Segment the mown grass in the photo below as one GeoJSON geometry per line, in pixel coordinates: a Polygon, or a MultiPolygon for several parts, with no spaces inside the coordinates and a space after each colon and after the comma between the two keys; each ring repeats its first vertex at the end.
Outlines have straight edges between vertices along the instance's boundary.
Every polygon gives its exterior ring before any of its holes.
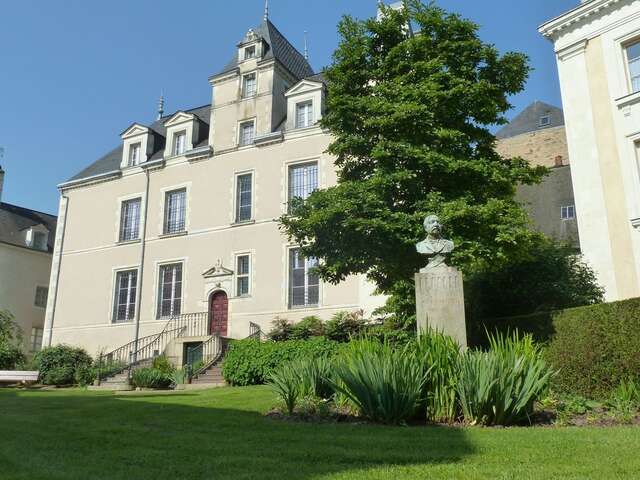
{"type": "Polygon", "coordinates": [[[265,418],[263,414],[274,404],[274,396],[264,386],[179,393],[168,396],[151,394],[132,397],[78,390],[34,391],[0,390],[0,479],[124,479],[128,480],[163,479],[454,479],[601,479],[634,478],[640,470],[640,430],[632,427],[602,429],[588,428],[453,429],[432,427],[390,427],[358,425],[288,423],[265,418]]]}

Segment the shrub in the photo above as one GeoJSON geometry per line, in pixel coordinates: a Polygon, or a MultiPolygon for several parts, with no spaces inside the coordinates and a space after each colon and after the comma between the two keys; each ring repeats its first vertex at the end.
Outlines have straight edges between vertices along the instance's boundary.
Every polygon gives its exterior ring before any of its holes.
{"type": "Polygon", "coordinates": [[[268,335],[269,339],[276,341],[285,341],[290,339],[291,333],[293,326],[286,318],[276,317],[272,323],[272,329],[268,335]]]}
{"type": "Polygon", "coordinates": [[[20,347],[12,343],[0,341],[0,370],[15,370],[23,367],[26,361],[26,358],[20,347]]]}
{"type": "Polygon", "coordinates": [[[324,327],[321,319],[316,316],[309,316],[304,318],[299,322],[292,326],[289,338],[293,340],[305,340],[314,337],[322,336],[324,332],[324,327]]]}
{"type": "Polygon", "coordinates": [[[362,311],[350,312],[341,311],[334,314],[332,318],[324,324],[324,336],[329,339],[340,342],[348,342],[352,337],[356,337],[363,333],[366,325],[362,311]]]}
{"type": "Polygon", "coordinates": [[[640,298],[625,301],[577,308],[555,313],[553,321],[556,333],[549,345],[547,358],[554,367],[560,370],[558,375],[554,380],[554,385],[560,392],[598,399],[608,399],[615,388],[629,378],[640,378],[640,298]]]}
{"type": "Polygon", "coordinates": [[[344,394],[356,407],[361,415],[374,421],[389,424],[399,424],[405,422],[415,414],[425,381],[425,373],[422,365],[415,361],[414,356],[406,349],[395,349],[375,339],[364,339],[349,343],[348,347],[336,361],[335,370],[338,381],[333,381],[333,387],[344,394]]]}
{"type": "Polygon", "coordinates": [[[150,368],[141,368],[133,371],[131,381],[132,385],[139,388],[152,388],[156,389],[167,388],[172,384],[173,380],[171,376],[158,369],[152,367],[150,368]]]}
{"type": "Polygon", "coordinates": [[[48,347],[43,349],[34,356],[34,364],[40,373],[40,378],[43,383],[49,385],[69,385],[74,383],[76,378],[76,370],[93,365],[92,360],[85,350],[81,348],[72,347],[67,345],[59,345],[52,347],[48,347]]]}
{"type": "Polygon", "coordinates": [[[615,413],[624,417],[629,418],[636,412],[640,406],[640,386],[637,381],[630,377],[629,379],[623,380],[617,388],[613,390],[609,404],[613,409],[615,413]]]}
{"type": "Polygon", "coordinates": [[[74,383],[81,386],[85,386],[92,385],[97,378],[98,368],[95,366],[85,365],[83,364],[78,366],[75,370],[74,375],[74,383]]]}
{"type": "Polygon", "coordinates": [[[302,391],[302,377],[299,369],[301,360],[286,362],[279,366],[267,375],[267,384],[284,404],[289,415],[293,414],[296,405],[302,391]]]}
{"type": "Polygon", "coordinates": [[[8,310],[0,310],[0,344],[6,343],[11,344],[19,344],[22,342],[23,334],[22,330],[16,322],[13,315],[8,310]]]}
{"type": "Polygon", "coordinates": [[[261,342],[253,339],[236,341],[232,342],[223,362],[222,372],[225,379],[230,385],[242,386],[263,384],[270,373],[276,368],[288,361],[303,357],[324,355],[331,356],[338,350],[339,344],[320,337],[305,341],[299,340],[294,340],[279,342],[261,342]]]}
{"type": "Polygon", "coordinates": [[[154,358],[152,364],[153,368],[158,370],[169,377],[175,371],[175,367],[171,364],[167,357],[163,355],[161,355],[154,358]]]}
{"type": "Polygon", "coordinates": [[[464,419],[468,424],[499,425],[511,425],[529,418],[533,411],[535,401],[542,397],[548,390],[553,372],[543,358],[541,349],[533,343],[531,336],[521,337],[517,332],[510,336],[499,334],[490,337],[491,350],[487,352],[479,351],[468,351],[461,357],[457,390],[464,419]]]}
{"type": "Polygon", "coordinates": [[[417,339],[412,347],[415,353],[416,362],[430,369],[423,390],[423,396],[426,406],[427,419],[434,422],[453,423],[458,416],[458,399],[456,389],[458,381],[458,373],[460,354],[460,347],[453,338],[434,331],[427,331],[417,339]]]}

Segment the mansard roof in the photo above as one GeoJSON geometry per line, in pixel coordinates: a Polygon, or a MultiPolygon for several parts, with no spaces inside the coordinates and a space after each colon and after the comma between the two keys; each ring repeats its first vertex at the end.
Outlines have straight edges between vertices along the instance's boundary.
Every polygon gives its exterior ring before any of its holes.
{"type": "MultiPolygon", "coordinates": [[[[68,182],[86,179],[119,170],[122,159],[123,147],[121,143],[120,145],[68,180],[68,182]]],[[[195,115],[199,120],[208,125],[210,120],[210,105],[207,105],[189,110],[179,110],[179,111],[195,115]]],[[[164,124],[166,122],[178,112],[164,116],[149,126],[150,130],[157,135],[164,137],[166,136],[166,128],[164,124]]],[[[160,149],[152,154],[150,161],[164,157],[164,149],[160,149]]],[[[206,139],[202,143],[206,143],[206,139]]]]}
{"type": "Polygon", "coordinates": [[[18,246],[25,247],[24,240],[22,236],[23,231],[34,226],[43,225],[50,233],[48,241],[48,251],[52,253],[54,245],[57,220],[56,216],[29,209],[6,203],[0,203],[0,242],[6,243],[18,246]]]}
{"type": "Polygon", "coordinates": [[[501,139],[510,138],[515,136],[540,130],[546,128],[551,128],[565,125],[564,119],[563,110],[554,106],[540,101],[536,101],[530,105],[518,115],[510,122],[497,132],[496,138],[501,139]],[[540,126],[540,118],[549,115],[549,123],[544,126],[540,126]]]}
{"type": "MultiPolygon", "coordinates": [[[[305,58],[284,36],[275,26],[271,21],[267,19],[260,25],[253,30],[256,35],[263,38],[267,45],[266,52],[263,57],[263,60],[275,59],[279,62],[294,76],[298,79],[302,79],[314,75],[313,69],[305,58]]],[[[238,67],[238,55],[236,53],[231,61],[219,72],[213,76],[217,76],[232,71],[238,67]]]]}

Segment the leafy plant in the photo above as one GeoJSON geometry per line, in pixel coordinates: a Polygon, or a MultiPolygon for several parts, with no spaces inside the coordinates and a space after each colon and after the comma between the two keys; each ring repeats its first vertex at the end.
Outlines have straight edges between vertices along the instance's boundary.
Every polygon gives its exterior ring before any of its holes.
{"type": "Polygon", "coordinates": [[[0,370],[15,370],[22,367],[26,361],[26,357],[19,346],[13,343],[0,341],[0,370]]]}
{"type": "Polygon", "coordinates": [[[170,376],[172,380],[172,382],[176,385],[183,385],[187,383],[188,375],[188,374],[186,369],[174,369],[170,376]]]}
{"type": "Polygon", "coordinates": [[[331,382],[333,376],[331,362],[328,357],[324,355],[318,356],[303,357],[296,365],[299,370],[299,374],[301,378],[302,395],[314,397],[321,399],[330,399],[334,393],[334,389],[331,382]]]}
{"type": "Polygon", "coordinates": [[[324,332],[324,326],[322,320],[316,316],[307,316],[291,328],[290,339],[297,340],[305,340],[314,337],[322,336],[324,332]]]}
{"type": "Polygon", "coordinates": [[[158,369],[152,367],[150,368],[142,368],[134,370],[131,377],[131,382],[133,386],[140,388],[148,388],[159,389],[168,388],[174,379],[168,374],[158,369]]]}
{"type": "Polygon", "coordinates": [[[343,311],[335,313],[330,320],[325,323],[324,328],[324,334],[328,339],[340,342],[347,342],[352,338],[362,334],[366,326],[366,322],[363,317],[363,313],[360,309],[359,311],[349,312],[343,311]]]}
{"type": "Polygon", "coordinates": [[[267,384],[275,393],[285,406],[289,415],[292,415],[302,392],[302,379],[299,371],[300,361],[287,362],[272,371],[267,378],[267,384]]]}
{"type": "Polygon", "coordinates": [[[44,384],[55,385],[72,385],[76,380],[76,370],[89,367],[93,364],[93,360],[84,349],[65,345],[56,345],[58,346],[44,348],[34,356],[34,364],[40,373],[40,379],[44,384]]]}
{"type": "Polygon", "coordinates": [[[169,376],[175,371],[175,367],[171,364],[168,358],[165,355],[161,355],[154,358],[152,363],[152,367],[160,371],[164,374],[169,376]]]}
{"type": "Polygon", "coordinates": [[[285,341],[290,339],[293,326],[286,318],[276,316],[272,323],[272,328],[268,335],[269,339],[276,341],[285,341]]]}
{"type": "Polygon", "coordinates": [[[21,344],[23,337],[23,332],[15,320],[14,316],[8,310],[0,310],[0,344],[21,344]]]}
{"type": "Polygon", "coordinates": [[[389,424],[399,424],[405,422],[415,414],[426,378],[424,369],[406,349],[393,350],[389,345],[373,339],[364,339],[351,342],[341,356],[336,359],[335,371],[337,380],[332,381],[334,389],[344,394],[356,407],[361,415],[374,421],[389,424]]]}
{"type": "Polygon", "coordinates": [[[457,419],[459,410],[457,393],[456,389],[459,375],[458,371],[460,362],[460,347],[454,339],[441,333],[431,330],[423,333],[416,341],[414,345],[409,346],[414,352],[416,362],[430,369],[423,390],[423,398],[426,404],[427,419],[435,422],[452,423],[457,419]]]}
{"type": "Polygon", "coordinates": [[[628,420],[636,413],[637,413],[640,406],[640,386],[637,380],[630,378],[621,381],[619,385],[612,393],[609,403],[615,414],[623,418],[628,420]]]}
{"type": "Polygon", "coordinates": [[[467,351],[461,358],[457,390],[464,419],[468,424],[499,425],[511,425],[530,418],[536,401],[541,398],[548,390],[551,379],[554,373],[543,358],[540,348],[533,344],[529,335],[522,338],[516,332],[511,335],[496,334],[490,336],[491,349],[487,352],[479,351],[467,351]]]}

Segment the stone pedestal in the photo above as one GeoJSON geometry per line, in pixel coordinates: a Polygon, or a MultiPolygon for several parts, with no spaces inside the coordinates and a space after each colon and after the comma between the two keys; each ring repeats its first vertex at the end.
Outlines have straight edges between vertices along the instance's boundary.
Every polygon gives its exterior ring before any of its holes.
{"type": "Polygon", "coordinates": [[[457,268],[446,266],[430,269],[425,269],[415,275],[416,301],[416,308],[418,332],[425,330],[429,327],[434,330],[441,332],[454,338],[463,348],[467,348],[467,341],[462,274],[457,268]]]}

